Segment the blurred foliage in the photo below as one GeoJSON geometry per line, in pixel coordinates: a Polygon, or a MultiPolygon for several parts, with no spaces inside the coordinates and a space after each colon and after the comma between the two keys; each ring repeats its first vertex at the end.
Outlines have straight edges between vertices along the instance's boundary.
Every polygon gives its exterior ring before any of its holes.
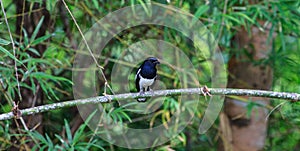
{"type": "MultiPolygon", "coordinates": [[[[4,17],[4,12],[0,12],[0,94],[0,113],[10,112],[12,103],[18,96],[17,80],[15,76],[14,61],[17,63],[20,86],[35,93],[38,82],[45,96],[43,102],[48,105],[54,102],[72,99],[72,66],[76,52],[88,55],[90,54],[76,47],[83,40],[70,16],[66,10],[62,11],[57,1],[46,0],[46,7],[51,16],[51,27],[47,32],[45,36],[37,37],[37,33],[44,19],[42,18],[31,36],[27,36],[27,31],[23,30],[23,40],[19,42],[20,37],[15,34],[16,26],[16,17],[23,14],[16,14],[16,6],[12,0],[4,0],[3,3],[16,47],[16,55],[14,55],[4,17]],[[35,46],[42,43],[48,47],[42,55],[35,46]],[[68,26],[64,23],[67,19],[68,26]],[[38,56],[33,58],[31,54],[38,56]],[[29,84],[23,81],[31,81],[29,84]]],[[[272,48],[269,58],[254,63],[259,64],[270,64],[274,70],[273,90],[300,93],[300,46],[300,2],[296,0],[278,0],[274,1],[262,0],[255,4],[242,0],[223,1],[219,0],[213,1],[206,1],[159,0],[151,2],[161,3],[172,7],[176,7],[188,13],[192,14],[208,28],[217,39],[226,63],[230,58],[229,51],[239,52],[234,50],[232,40],[233,36],[242,28],[246,28],[251,36],[250,26],[258,26],[261,31],[270,30],[269,43],[272,48]],[[267,21],[263,26],[258,23],[262,20],[267,21]],[[271,23],[271,28],[265,28],[271,23]],[[275,39],[270,38],[275,35],[275,39]]],[[[114,146],[93,134],[83,122],[72,134],[70,121],[74,120],[74,113],[66,109],[43,113],[44,119],[43,124],[45,133],[41,134],[34,130],[30,131],[16,129],[11,126],[14,120],[0,121],[0,148],[6,150],[13,146],[17,148],[24,148],[28,142],[34,142],[33,150],[126,150],[126,149],[114,146]],[[11,140],[12,136],[18,138],[19,144],[15,143],[11,140]]],[[[170,28],[152,25],[142,25],[125,30],[110,41],[101,54],[97,58],[105,69],[105,75],[110,75],[113,67],[122,51],[132,44],[136,42],[150,38],[163,40],[173,44],[183,50],[197,70],[197,80],[203,85],[210,85],[210,66],[203,56],[196,56],[192,50],[196,47],[183,35],[170,28]]],[[[300,131],[299,126],[300,122],[300,103],[284,103],[271,114],[269,121],[268,133],[265,150],[296,150],[300,148],[300,131]]],[[[218,134],[218,121],[207,133],[202,135],[198,134],[198,127],[204,112],[206,105],[201,103],[198,107],[194,118],[184,131],[165,144],[152,149],[163,150],[173,149],[179,150],[191,149],[196,150],[216,150],[218,134]]],[[[106,0],[78,1],[65,0],[72,12],[82,31],[86,31],[101,18],[114,11],[126,6],[131,6],[135,4],[145,4],[149,0],[111,1],[106,0]]],[[[164,102],[153,114],[152,118],[132,124],[129,127],[149,127],[168,121],[180,105],[179,97],[168,97],[164,102]]],[[[163,64],[159,67],[160,78],[164,83],[166,88],[181,88],[181,82],[172,66],[163,64]]],[[[105,108],[113,118],[115,123],[120,122],[127,122],[133,120],[136,115],[129,112],[130,110],[121,107],[117,108],[112,104],[106,104],[105,108]]],[[[99,85],[97,85],[100,95],[104,90],[103,80],[99,74],[99,85]]],[[[281,103],[285,100],[272,100],[272,107],[281,103]]],[[[44,2],[40,0],[28,0],[31,4],[44,2]]],[[[133,83],[134,75],[134,70],[128,79],[133,83]]],[[[124,66],[138,67],[135,65],[124,62],[124,66]]],[[[134,91],[134,84],[129,90],[134,91]]],[[[200,102],[205,102],[202,97],[200,102]]]]}

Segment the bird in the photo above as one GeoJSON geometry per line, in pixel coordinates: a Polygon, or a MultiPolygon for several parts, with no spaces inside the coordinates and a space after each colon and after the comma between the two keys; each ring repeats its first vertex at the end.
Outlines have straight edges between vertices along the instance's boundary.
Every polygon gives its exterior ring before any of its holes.
{"type": "MultiPolygon", "coordinates": [[[[157,58],[153,57],[150,57],[145,60],[144,61],[138,69],[135,76],[135,82],[137,91],[141,93],[139,94],[142,94],[147,91],[152,91],[150,87],[151,86],[153,85],[157,77],[157,72],[156,65],[160,63],[157,58]]],[[[146,102],[146,98],[138,98],[137,101],[140,102],[146,102]]]]}

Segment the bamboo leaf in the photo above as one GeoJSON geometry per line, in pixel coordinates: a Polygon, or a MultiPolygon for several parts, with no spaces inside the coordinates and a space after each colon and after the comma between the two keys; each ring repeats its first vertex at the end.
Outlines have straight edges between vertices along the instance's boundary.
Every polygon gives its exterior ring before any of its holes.
{"type": "Polygon", "coordinates": [[[40,53],[34,48],[30,47],[29,49],[28,47],[28,51],[29,51],[37,55],[38,56],[40,56],[40,53]]]}
{"type": "Polygon", "coordinates": [[[40,37],[32,41],[31,44],[31,45],[35,46],[33,45],[39,44],[44,41],[48,39],[55,34],[47,34],[47,35],[40,37]]]}
{"type": "Polygon", "coordinates": [[[245,14],[240,12],[239,12],[234,13],[238,16],[239,16],[243,18],[244,18],[249,21],[253,24],[255,23],[255,21],[245,14]]]}
{"type": "Polygon", "coordinates": [[[0,45],[8,45],[12,42],[1,38],[0,38],[0,45]]]}
{"type": "Polygon", "coordinates": [[[71,145],[73,140],[71,130],[69,125],[66,119],[64,120],[65,124],[65,128],[67,136],[68,141],[69,145],[70,143],[71,145]]]}
{"type": "Polygon", "coordinates": [[[24,43],[25,47],[27,46],[29,42],[28,39],[28,33],[27,32],[23,27],[22,30],[24,34],[23,39],[24,39],[24,43]]]}
{"type": "Polygon", "coordinates": [[[54,76],[49,74],[47,74],[43,72],[36,72],[34,73],[33,73],[29,76],[34,77],[40,79],[47,79],[55,81],[55,82],[60,81],[64,81],[70,83],[68,84],[72,84],[73,83],[69,80],[65,78],[61,77],[54,76]]]}
{"type": "Polygon", "coordinates": [[[205,13],[209,10],[209,6],[207,5],[203,5],[199,7],[196,12],[192,20],[192,25],[201,17],[199,16],[203,16],[201,15],[205,13]]]}
{"type": "Polygon", "coordinates": [[[230,15],[224,14],[221,15],[228,19],[233,21],[239,24],[241,24],[241,21],[238,19],[230,15]]]}
{"type": "Polygon", "coordinates": [[[5,47],[0,46],[0,51],[1,51],[6,55],[8,56],[12,59],[21,64],[23,63],[21,62],[12,54],[4,48],[5,47]]]}
{"type": "Polygon", "coordinates": [[[34,42],[33,41],[36,37],[39,31],[44,19],[44,17],[43,15],[39,22],[34,31],[32,35],[31,34],[30,42],[34,42]]]}

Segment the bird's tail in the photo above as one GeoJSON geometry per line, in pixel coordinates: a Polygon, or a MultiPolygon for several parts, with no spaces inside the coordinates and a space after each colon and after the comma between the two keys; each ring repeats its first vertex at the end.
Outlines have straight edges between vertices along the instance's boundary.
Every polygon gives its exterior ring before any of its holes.
{"type": "Polygon", "coordinates": [[[137,98],[137,101],[140,102],[146,102],[147,99],[145,98],[137,98]]]}

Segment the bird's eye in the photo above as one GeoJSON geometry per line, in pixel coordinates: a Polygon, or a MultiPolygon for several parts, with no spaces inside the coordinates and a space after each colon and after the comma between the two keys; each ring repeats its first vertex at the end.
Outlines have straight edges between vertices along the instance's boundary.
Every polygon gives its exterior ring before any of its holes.
{"type": "Polygon", "coordinates": [[[146,59],[148,60],[152,63],[157,63],[159,61],[155,58],[150,58],[146,59]]]}

